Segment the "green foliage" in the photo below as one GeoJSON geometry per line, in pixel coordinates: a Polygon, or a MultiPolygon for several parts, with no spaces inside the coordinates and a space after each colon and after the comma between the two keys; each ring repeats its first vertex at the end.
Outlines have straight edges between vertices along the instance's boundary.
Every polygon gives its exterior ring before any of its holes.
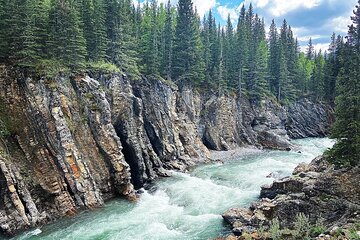
{"type": "Polygon", "coordinates": [[[49,78],[53,78],[60,73],[65,73],[70,71],[70,69],[57,59],[41,59],[43,60],[39,60],[35,65],[35,70],[38,74],[49,78]]]}
{"type": "Polygon", "coordinates": [[[324,219],[320,217],[317,221],[315,225],[310,228],[310,236],[312,237],[316,237],[325,232],[326,230],[326,228],[324,224],[324,219]]]}
{"type": "Polygon", "coordinates": [[[309,218],[303,213],[298,213],[295,220],[294,227],[293,236],[297,239],[307,239],[309,236],[310,225],[309,218]]]}
{"type": "Polygon", "coordinates": [[[10,135],[10,132],[8,131],[6,126],[2,119],[0,119],[0,138],[4,138],[10,135]]]}
{"type": "Polygon", "coordinates": [[[360,235],[358,233],[360,230],[360,223],[355,223],[353,227],[349,229],[346,235],[349,239],[350,240],[360,240],[360,235]]]}
{"type": "Polygon", "coordinates": [[[108,73],[116,73],[121,72],[119,68],[119,67],[114,64],[104,61],[100,61],[96,62],[88,62],[88,66],[87,67],[88,69],[93,70],[97,72],[108,73]]]}
{"type": "Polygon", "coordinates": [[[354,11],[355,15],[352,19],[354,24],[349,27],[348,43],[342,45],[339,52],[340,54],[340,60],[339,60],[341,67],[337,79],[337,83],[336,90],[338,95],[336,98],[336,121],[332,130],[332,137],[337,139],[337,142],[333,149],[328,152],[328,159],[338,167],[350,167],[359,165],[360,159],[360,87],[359,83],[360,75],[360,36],[360,6],[357,6],[357,10],[354,11]]]}
{"type": "MultiPolygon", "coordinates": [[[[342,63],[339,52],[341,40],[333,35],[328,57],[320,53],[315,54],[311,39],[306,54],[300,53],[297,41],[294,37],[291,27],[284,21],[279,32],[273,20],[267,39],[264,21],[255,13],[251,4],[246,8],[243,4],[235,30],[229,15],[225,28],[218,26],[212,10],[201,22],[191,0],[180,0],[177,7],[171,6],[170,1],[165,5],[154,0],[134,6],[132,0],[0,0],[0,61],[5,61],[28,68],[35,69],[39,75],[53,76],[60,72],[71,71],[83,71],[86,67],[95,70],[109,72],[119,71],[125,72],[134,80],[141,79],[141,75],[161,77],[178,84],[190,84],[206,90],[211,89],[221,94],[225,92],[248,96],[253,104],[259,104],[266,98],[276,98],[280,103],[288,104],[304,96],[309,96],[318,101],[325,100],[333,104],[335,97],[335,87],[342,63]]],[[[356,43],[358,38],[357,27],[351,27],[351,42],[356,43]]]]}
{"type": "Polygon", "coordinates": [[[80,67],[84,67],[86,51],[86,43],[81,26],[81,20],[75,2],[68,0],[52,0],[49,15],[49,27],[50,31],[49,38],[50,56],[59,60],[66,66],[75,69],[80,67]]]}
{"type": "Polygon", "coordinates": [[[5,138],[11,135],[17,134],[18,132],[22,131],[21,127],[22,125],[21,123],[22,119],[18,118],[11,114],[10,116],[9,112],[8,107],[5,100],[0,98],[0,138],[5,138]]]}
{"type": "Polygon", "coordinates": [[[280,240],[282,235],[281,232],[280,227],[280,223],[278,219],[277,218],[273,220],[272,220],[270,224],[270,228],[269,231],[270,235],[273,240],[280,240]]]}
{"type": "Polygon", "coordinates": [[[349,240],[360,240],[360,237],[357,232],[356,229],[351,229],[349,232],[349,240]]]}
{"type": "Polygon", "coordinates": [[[176,81],[184,83],[191,83],[192,80],[198,82],[203,81],[203,73],[204,69],[201,60],[201,47],[202,49],[199,33],[199,26],[198,19],[193,9],[193,4],[191,0],[180,0],[178,4],[178,13],[177,17],[175,34],[174,39],[173,55],[172,64],[173,69],[172,72],[172,78],[176,81]]]}

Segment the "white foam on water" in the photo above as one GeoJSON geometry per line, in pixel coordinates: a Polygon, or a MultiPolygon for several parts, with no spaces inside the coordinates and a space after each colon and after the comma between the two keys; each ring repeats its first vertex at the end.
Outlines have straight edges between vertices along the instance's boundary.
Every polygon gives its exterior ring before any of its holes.
{"type": "Polygon", "coordinates": [[[29,239],[30,237],[38,235],[42,233],[41,229],[37,228],[33,230],[26,233],[22,236],[17,239],[23,240],[21,239],[29,239]]]}
{"type": "Polygon", "coordinates": [[[270,183],[275,179],[267,176],[283,176],[290,175],[294,168],[301,162],[309,162],[315,157],[323,153],[327,148],[332,147],[334,141],[327,139],[303,139],[292,142],[298,145],[301,152],[262,151],[256,150],[242,151],[246,154],[235,159],[230,158],[222,164],[199,166],[189,174],[173,172],[173,177],[159,180],[155,183],[157,191],[153,192],[144,191],[138,203],[130,203],[124,200],[119,200],[108,203],[105,208],[91,212],[84,213],[74,218],[57,222],[52,225],[23,234],[17,239],[71,239],[132,240],[143,239],[160,240],[164,239],[177,240],[183,239],[192,240],[214,238],[230,230],[224,225],[221,214],[231,207],[244,207],[257,198],[262,185],[270,183]]]}

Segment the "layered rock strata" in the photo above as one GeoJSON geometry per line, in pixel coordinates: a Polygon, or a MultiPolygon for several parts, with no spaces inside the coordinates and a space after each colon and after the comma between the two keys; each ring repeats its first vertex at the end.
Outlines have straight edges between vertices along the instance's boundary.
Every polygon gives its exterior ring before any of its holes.
{"type": "Polygon", "coordinates": [[[156,79],[143,79],[139,81],[130,81],[125,74],[102,75],[98,74],[65,74],[52,78],[35,77],[5,66],[0,66],[0,118],[11,135],[1,138],[0,179],[0,230],[6,234],[13,234],[21,230],[51,221],[64,216],[76,214],[81,209],[100,207],[107,200],[115,196],[124,196],[130,199],[135,199],[135,189],[140,188],[157,177],[169,175],[168,170],[184,170],[189,166],[208,160],[209,150],[228,150],[247,145],[284,150],[291,147],[290,138],[313,136],[323,136],[328,130],[331,121],[332,111],[323,105],[304,100],[289,107],[282,107],[269,100],[263,103],[261,107],[252,105],[247,99],[229,95],[218,96],[210,93],[201,93],[190,87],[179,87],[171,83],[156,79]]]}

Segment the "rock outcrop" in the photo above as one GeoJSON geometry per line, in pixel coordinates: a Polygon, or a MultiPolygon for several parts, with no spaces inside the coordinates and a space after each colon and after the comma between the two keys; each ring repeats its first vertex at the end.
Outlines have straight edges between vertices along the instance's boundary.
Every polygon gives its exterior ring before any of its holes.
{"type": "Polygon", "coordinates": [[[135,190],[159,176],[169,176],[169,170],[173,169],[182,171],[196,163],[208,160],[209,150],[228,150],[247,145],[284,150],[291,147],[290,138],[313,136],[321,136],[326,133],[331,121],[331,112],[326,106],[305,101],[289,107],[283,107],[269,100],[260,107],[251,105],[247,99],[229,95],[216,96],[210,93],[201,93],[189,87],[179,87],[171,83],[156,79],[143,79],[139,81],[130,81],[125,74],[112,74],[108,75],[96,74],[64,74],[51,79],[31,76],[10,67],[0,66],[0,119],[10,133],[0,144],[0,231],[6,234],[13,234],[21,230],[58,219],[63,216],[76,214],[79,210],[100,207],[107,200],[115,196],[122,196],[132,199],[136,199],[135,190]],[[301,115],[301,122],[298,124],[299,112],[305,110],[301,115]]]}
{"type": "MultiPolygon", "coordinates": [[[[293,176],[274,181],[272,185],[262,187],[260,198],[259,202],[254,202],[249,209],[229,209],[223,216],[226,222],[232,225],[234,234],[239,236],[245,233],[254,233],[261,228],[265,229],[269,227],[274,219],[278,219],[281,228],[293,229],[297,218],[300,214],[304,214],[307,218],[310,224],[315,225],[321,218],[325,227],[324,234],[330,234],[333,229],[349,229],[354,223],[360,223],[360,183],[359,179],[360,169],[356,168],[349,170],[334,170],[332,166],[328,164],[322,156],[313,160],[309,165],[301,164],[294,171],[293,176]]],[[[320,237],[317,239],[324,239],[320,237]]]]}

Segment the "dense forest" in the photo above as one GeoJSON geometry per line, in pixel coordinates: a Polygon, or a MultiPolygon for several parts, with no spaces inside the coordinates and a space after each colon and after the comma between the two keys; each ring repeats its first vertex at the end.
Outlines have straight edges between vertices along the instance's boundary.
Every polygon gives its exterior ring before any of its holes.
{"type": "Polygon", "coordinates": [[[335,77],[339,69],[337,54],[344,43],[342,37],[333,35],[330,47],[327,53],[314,51],[311,38],[306,53],[300,52],[298,44],[288,23],[284,20],[279,30],[273,21],[268,32],[265,28],[264,20],[255,13],[251,4],[248,9],[242,8],[235,28],[229,17],[226,26],[219,26],[211,11],[200,20],[191,0],[181,0],[177,6],[158,4],[155,0],[141,5],[133,6],[132,0],[0,0],[0,60],[37,70],[40,74],[70,70],[91,69],[124,70],[137,80],[141,75],[160,77],[181,84],[191,84],[212,89],[220,94],[227,91],[236,91],[247,95],[255,103],[260,103],[266,97],[272,96],[281,102],[286,104],[304,96],[311,97],[315,100],[324,100],[332,103],[335,98],[335,77]]]}
{"type": "Polygon", "coordinates": [[[329,48],[323,52],[315,52],[311,38],[305,53],[301,52],[290,25],[284,20],[279,30],[273,19],[269,30],[265,30],[265,21],[255,14],[252,6],[241,8],[237,25],[233,26],[229,16],[226,26],[219,26],[211,11],[201,19],[190,0],[180,0],[177,6],[166,4],[158,4],[155,0],[134,6],[131,0],[0,0],[0,61],[34,71],[41,75],[49,75],[69,71],[78,71],[93,69],[111,71],[125,71],[135,81],[143,76],[160,78],[174,82],[180,86],[189,85],[214,91],[218,94],[235,93],[246,96],[255,104],[261,104],[265,98],[273,98],[284,105],[303,97],[334,104],[336,98],[338,120],[334,127],[333,136],[340,141],[332,152],[333,156],[340,156],[337,161],[341,164],[343,159],[352,165],[358,163],[360,144],[359,82],[360,76],[360,9],[355,10],[347,39],[333,34],[329,48]]]}

